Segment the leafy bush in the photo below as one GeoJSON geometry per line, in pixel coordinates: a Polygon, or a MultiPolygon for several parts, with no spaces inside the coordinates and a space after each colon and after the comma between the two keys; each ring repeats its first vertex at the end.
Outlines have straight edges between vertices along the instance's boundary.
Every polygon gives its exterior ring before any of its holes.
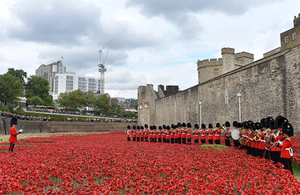
{"type": "Polygon", "coordinates": [[[0,105],[0,109],[1,111],[10,112],[10,110],[7,106],[3,105],[0,105]]]}
{"type": "Polygon", "coordinates": [[[19,107],[14,111],[15,114],[20,115],[26,115],[25,110],[24,112],[23,108],[19,107]]]}

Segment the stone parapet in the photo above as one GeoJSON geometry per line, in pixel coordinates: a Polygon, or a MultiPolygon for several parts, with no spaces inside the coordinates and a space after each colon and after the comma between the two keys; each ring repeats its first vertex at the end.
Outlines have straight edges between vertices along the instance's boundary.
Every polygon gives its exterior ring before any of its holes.
{"type": "Polygon", "coordinates": [[[223,61],[222,58],[211,58],[213,59],[198,60],[197,65],[198,65],[198,69],[202,67],[209,66],[211,66],[222,65],[223,61]]]}

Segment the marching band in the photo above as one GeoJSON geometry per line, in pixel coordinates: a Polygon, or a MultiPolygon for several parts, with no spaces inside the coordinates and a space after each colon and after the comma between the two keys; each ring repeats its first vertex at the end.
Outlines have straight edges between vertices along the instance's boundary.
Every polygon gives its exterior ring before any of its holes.
{"type": "Polygon", "coordinates": [[[292,145],[292,141],[290,137],[294,135],[293,127],[284,116],[278,116],[274,119],[271,117],[261,119],[260,122],[255,123],[251,121],[246,121],[242,123],[235,121],[231,124],[233,126],[230,130],[230,124],[227,120],[223,126],[217,123],[215,129],[212,124],[209,124],[207,129],[205,123],[201,124],[201,130],[198,124],[195,124],[193,130],[191,123],[177,123],[177,125],[172,124],[171,127],[168,125],[159,126],[158,131],[155,125],[151,126],[149,131],[147,123],[143,126],[132,126],[132,130],[128,124],[126,132],[128,141],[140,141],[148,142],[148,137],[150,138],[150,142],[168,143],[177,144],[199,144],[199,137],[201,141],[201,144],[205,144],[207,140],[209,144],[220,144],[221,140],[224,140],[226,146],[230,146],[231,142],[233,142],[235,149],[245,149],[249,155],[262,158],[271,159],[274,164],[281,163],[284,165],[284,169],[289,169],[293,174],[291,163],[291,159],[293,155],[292,145]]]}

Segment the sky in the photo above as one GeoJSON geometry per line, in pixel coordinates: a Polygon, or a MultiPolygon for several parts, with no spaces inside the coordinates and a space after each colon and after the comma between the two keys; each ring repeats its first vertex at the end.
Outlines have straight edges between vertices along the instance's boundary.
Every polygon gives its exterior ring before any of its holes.
{"type": "Polygon", "coordinates": [[[102,59],[106,58],[105,65],[105,93],[109,93],[111,97],[137,98],[137,87],[152,84],[156,90],[158,85],[178,85],[180,90],[184,90],[198,84],[197,60],[221,57],[221,48],[226,47],[234,48],[236,52],[246,51],[254,54],[255,60],[262,58],[264,53],[280,46],[280,33],[293,28],[293,20],[300,12],[300,0],[294,0],[202,0],[172,0],[167,1],[155,0],[50,0],[46,1],[34,0],[0,0],[0,74],[6,73],[8,68],[21,69],[27,72],[28,76],[35,74],[35,70],[42,64],[48,64],[61,60],[68,71],[81,76],[91,76],[100,78],[97,65],[100,63],[99,50],[102,50],[102,59]],[[112,39],[112,45],[108,46],[112,39]]]}

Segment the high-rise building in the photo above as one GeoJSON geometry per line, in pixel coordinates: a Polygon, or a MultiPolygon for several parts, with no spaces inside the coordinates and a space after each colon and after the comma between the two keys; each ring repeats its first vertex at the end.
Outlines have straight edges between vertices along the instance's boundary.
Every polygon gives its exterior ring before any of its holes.
{"type": "Polygon", "coordinates": [[[37,69],[36,70],[36,76],[41,77],[48,80],[50,89],[49,94],[52,95],[53,95],[54,87],[54,81],[55,75],[60,73],[64,73],[66,72],[66,68],[67,67],[63,66],[61,59],[60,61],[54,62],[50,64],[47,65],[43,64],[37,69]]]}
{"type": "Polygon", "coordinates": [[[54,81],[54,85],[53,100],[57,99],[60,93],[68,92],[73,91],[79,89],[84,92],[91,91],[94,93],[100,93],[100,79],[92,77],[80,76],[78,76],[74,73],[66,72],[68,73],[56,74],[55,77],[54,81]]]}

